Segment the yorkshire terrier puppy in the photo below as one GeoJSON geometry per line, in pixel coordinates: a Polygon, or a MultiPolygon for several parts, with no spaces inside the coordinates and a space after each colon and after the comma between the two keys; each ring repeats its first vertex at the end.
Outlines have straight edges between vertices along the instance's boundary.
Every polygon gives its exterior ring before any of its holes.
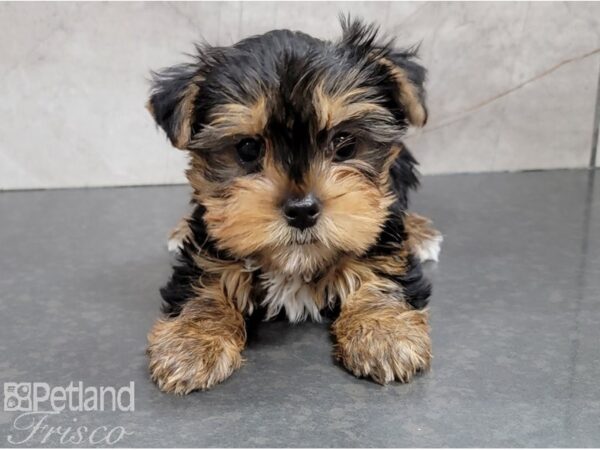
{"type": "Polygon", "coordinates": [[[414,374],[428,368],[432,356],[426,307],[431,289],[420,268],[424,259],[436,259],[442,238],[427,219],[407,212],[407,192],[418,185],[415,161],[400,139],[410,125],[422,127],[427,119],[424,88],[425,70],[415,60],[415,51],[394,49],[391,43],[379,43],[375,26],[342,19],[342,38],[334,42],[319,40],[303,33],[279,30],[243,40],[230,47],[198,47],[195,61],[155,72],[148,108],[175,147],[188,151],[190,160],[186,175],[192,187],[193,212],[176,228],[171,245],[182,241],[178,264],[162,293],[164,316],[155,323],[149,334],[148,356],[151,376],[161,390],[180,394],[207,389],[229,377],[241,365],[246,339],[246,318],[261,313],[266,320],[284,313],[290,321],[318,320],[329,310],[333,316],[334,355],[351,373],[383,384],[396,380],[408,382],[414,374]]]}

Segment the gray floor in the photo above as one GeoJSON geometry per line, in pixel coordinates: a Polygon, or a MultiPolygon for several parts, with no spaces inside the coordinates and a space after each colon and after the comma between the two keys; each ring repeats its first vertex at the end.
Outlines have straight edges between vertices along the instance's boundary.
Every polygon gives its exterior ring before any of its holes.
{"type": "MultiPolygon", "coordinates": [[[[135,380],[135,412],[63,412],[46,418],[47,426],[123,426],[129,434],[117,446],[418,446],[600,446],[600,178],[594,183],[588,171],[556,171],[512,174],[462,175],[425,177],[413,209],[432,217],[446,237],[440,264],[433,268],[434,294],[431,307],[435,358],[432,371],[410,384],[383,387],[353,377],[332,363],[327,325],[265,323],[255,343],[245,353],[247,364],[229,380],[210,392],[177,397],[160,393],[148,379],[144,351],[146,333],[158,313],[160,286],[167,280],[171,258],[165,248],[165,234],[187,208],[185,187],[161,187],[0,193],[0,381],[39,381],[61,386],[80,379],[88,386],[120,386],[135,380]]],[[[0,412],[0,446],[23,440],[31,431],[25,422],[14,424],[17,413],[0,412]]],[[[41,442],[42,434],[37,431],[24,445],[62,446],[56,434],[41,442]]]]}

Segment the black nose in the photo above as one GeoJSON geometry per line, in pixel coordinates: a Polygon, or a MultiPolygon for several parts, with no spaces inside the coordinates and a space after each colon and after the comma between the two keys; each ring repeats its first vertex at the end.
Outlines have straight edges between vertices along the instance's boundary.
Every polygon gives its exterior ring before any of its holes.
{"type": "Polygon", "coordinates": [[[289,225],[302,230],[312,227],[316,224],[320,211],[320,204],[313,194],[310,194],[303,198],[291,197],[286,200],[283,206],[283,212],[289,225]]]}

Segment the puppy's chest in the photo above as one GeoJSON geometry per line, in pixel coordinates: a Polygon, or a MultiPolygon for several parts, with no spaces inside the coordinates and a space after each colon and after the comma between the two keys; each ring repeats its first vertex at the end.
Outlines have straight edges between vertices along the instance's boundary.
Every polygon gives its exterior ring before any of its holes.
{"type": "Polygon", "coordinates": [[[261,283],[265,292],[261,305],[266,308],[266,320],[277,316],[283,309],[290,322],[300,322],[310,317],[314,321],[321,321],[321,316],[320,312],[324,305],[323,295],[317,290],[314,284],[306,281],[300,275],[294,275],[284,274],[280,272],[266,272],[261,275],[261,283]]]}

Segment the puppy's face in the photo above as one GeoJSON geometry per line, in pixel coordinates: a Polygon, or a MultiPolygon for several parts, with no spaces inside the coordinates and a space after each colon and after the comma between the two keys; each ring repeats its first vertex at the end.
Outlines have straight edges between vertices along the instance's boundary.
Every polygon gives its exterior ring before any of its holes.
{"type": "Polygon", "coordinates": [[[199,49],[198,63],[173,67],[157,74],[149,107],[175,146],[188,150],[191,155],[191,164],[187,174],[198,201],[207,209],[204,217],[209,233],[219,246],[239,258],[255,258],[265,265],[290,273],[310,275],[341,254],[362,254],[375,242],[395,198],[389,181],[389,169],[400,150],[399,139],[409,124],[423,125],[426,119],[422,85],[425,71],[413,62],[411,53],[396,52],[374,44],[375,30],[355,22],[344,24],[344,36],[338,43],[324,42],[299,33],[278,31],[245,40],[232,47],[199,49]]]}

